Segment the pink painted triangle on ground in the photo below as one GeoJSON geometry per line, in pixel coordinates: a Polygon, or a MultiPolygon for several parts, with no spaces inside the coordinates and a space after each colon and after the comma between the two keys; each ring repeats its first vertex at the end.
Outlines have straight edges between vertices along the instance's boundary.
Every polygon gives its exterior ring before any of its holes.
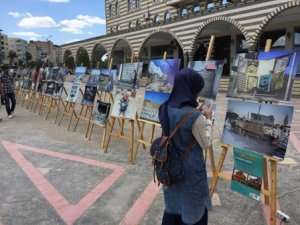
{"type": "Polygon", "coordinates": [[[123,167],[116,165],[94,160],[68,154],[51,151],[14,143],[6,141],[1,141],[2,144],[6,150],[10,155],[22,169],[34,184],[37,188],[54,208],[66,224],[70,225],[74,223],[92,204],[104,193],[109,189],[114,182],[116,182],[125,171],[123,167]],[[21,154],[20,150],[24,150],[33,152],[49,156],[60,158],[104,168],[113,170],[111,171],[113,172],[109,175],[86,195],[76,204],[70,204],[61,194],[45,177],[38,169],[21,154]]]}

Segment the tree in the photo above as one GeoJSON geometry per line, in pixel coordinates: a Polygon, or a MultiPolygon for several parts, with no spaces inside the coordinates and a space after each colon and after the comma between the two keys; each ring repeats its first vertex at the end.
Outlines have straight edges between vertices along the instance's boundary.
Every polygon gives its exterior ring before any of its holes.
{"type": "Polygon", "coordinates": [[[14,61],[14,60],[17,56],[16,52],[12,50],[10,50],[8,54],[9,62],[10,65],[12,65],[14,61]]]}
{"type": "Polygon", "coordinates": [[[86,50],[82,48],[78,50],[76,62],[77,66],[82,66],[80,65],[84,66],[88,68],[90,68],[90,63],[88,54],[86,50]]]}
{"type": "Polygon", "coordinates": [[[26,51],[25,56],[26,62],[30,61],[31,59],[32,61],[32,56],[30,52],[26,51]]]}

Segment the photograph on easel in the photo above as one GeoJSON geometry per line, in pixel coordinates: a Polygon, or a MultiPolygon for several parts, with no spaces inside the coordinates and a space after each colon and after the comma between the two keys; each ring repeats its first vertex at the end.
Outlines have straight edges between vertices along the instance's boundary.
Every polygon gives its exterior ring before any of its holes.
{"type": "Polygon", "coordinates": [[[90,73],[89,79],[87,83],[90,86],[98,86],[100,81],[100,69],[92,69],[91,74],[90,73]]]}
{"type": "Polygon", "coordinates": [[[143,64],[142,62],[137,62],[135,63],[129,63],[121,64],[120,66],[119,75],[118,88],[121,89],[138,89],[140,85],[140,80],[142,72],[143,64]]]}
{"type": "Polygon", "coordinates": [[[87,68],[85,67],[76,67],[75,69],[75,73],[73,79],[72,78],[72,83],[77,84],[81,83],[85,75],[86,71],[87,68]]]}
{"type": "Polygon", "coordinates": [[[159,92],[151,91],[145,91],[143,106],[140,116],[141,119],[157,123],[161,123],[159,121],[158,115],[159,111],[159,106],[166,101],[169,97],[170,93],[159,92]]]}
{"type": "Polygon", "coordinates": [[[210,99],[215,100],[217,95],[220,81],[223,69],[224,63],[223,61],[190,61],[188,65],[188,68],[190,68],[199,73],[203,78],[205,82],[205,85],[201,92],[200,98],[206,98],[210,99]]]}
{"type": "Polygon", "coordinates": [[[258,60],[244,58],[240,57],[234,61],[238,64],[233,63],[227,95],[227,97],[242,98],[257,100],[274,101],[289,101],[296,71],[298,66],[296,59],[300,57],[297,53],[293,53],[286,51],[288,52],[278,52],[258,53],[258,60]]]}
{"type": "Polygon", "coordinates": [[[76,102],[76,100],[78,96],[80,89],[80,85],[72,85],[68,94],[68,96],[66,100],[69,102],[76,102]]]}
{"type": "Polygon", "coordinates": [[[265,104],[253,102],[246,102],[231,100],[229,100],[228,103],[221,143],[227,144],[238,147],[257,152],[273,157],[284,159],[287,148],[294,108],[292,106],[280,105],[265,104]]]}
{"type": "Polygon", "coordinates": [[[125,119],[130,119],[134,120],[136,118],[137,106],[134,98],[129,96],[131,95],[130,94],[126,92],[128,91],[124,91],[119,94],[116,95],[115,98],[114,104],[112,110],[111,116],[118,117],[127,118],[125,119]]]}
{"type": "Polygon", "coordinates": [[[86,85],[85,88],[85,90],[83,98],[81,104],[91,106],[95,103],[94,102],[96,95],[97,91],[97,87],[91,86],[86,85]]]}
{"type": "Polygon", "coordinates": [[[117,70],[101,69],[100,72],[99,82],[98,89],[99,91],[104,92],[111,93],[113,91],[114,83],[115,77],[116,79],[117,70]]]}
{"type": "Polygon", "coordinates": [[[234,167],[232,175],[231,184],[231,189],[243,195],[256,200],[260,201],[261,190],[263,173],[263,165],[264,155],[256,152],[249,151],[245,149],[233,147],[234,157],[234,167]]]}
{"type": "Polygon", "coordinates": [[[165,92],[170,93],[173,87],[175,75],[177,71],[178,72],[180,64],[180,59],[164,59],[166,60],[160,59],[162,60],[151,60],[149,65],[148,72],[148,79],[146,87],[146,90],[151,91],[165,92]]]}
{"type": "Polygon", "coordinates": [[[46,86],[45,94],[48,95],[49,95],[53,96],[55,91],[56,84],[55,81],[47,81],[46,86]]]}
{"type": "Polygon", "coordinates": [[[60,97],[62,94],[65,80],[66,76],[66,72],[64,68],[62,67],[60,67],[58,73],[57,77],[56,75],[55,83],[56,81],[55,86],[55,90],[53,95],[56,97],[60,97]]]}
{"type": "Polygon", "coordinates": [[[47,75],[47,80],[50,81],[57,80],[58,75],[59,77],[60,68],[58,67],[54,67],[50,69],[48,74],[47,75]]]}
{"type": "Polygon", "coordinates": [[[106,102],[102,102],[104,101],[97,100],[96,105],[95,109],[94,107],[94,112],[92,118],[94,122],[101,125],[106,126],[110,110],[111,104],[112,103],[106,102]]]}

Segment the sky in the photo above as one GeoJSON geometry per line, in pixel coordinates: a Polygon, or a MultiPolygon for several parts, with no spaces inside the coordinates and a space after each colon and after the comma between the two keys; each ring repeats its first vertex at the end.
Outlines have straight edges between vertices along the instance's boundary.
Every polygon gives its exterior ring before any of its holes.
{"type": "Polygon", "coordinates": [[[105,0],[0,0],[0,28],[2,32],[12,38],[20,38],[28,41],[31,40],[35,40],[45,41],[49,40],[58,45],[102,35],[106,35],[105,22],[105,0]]]}

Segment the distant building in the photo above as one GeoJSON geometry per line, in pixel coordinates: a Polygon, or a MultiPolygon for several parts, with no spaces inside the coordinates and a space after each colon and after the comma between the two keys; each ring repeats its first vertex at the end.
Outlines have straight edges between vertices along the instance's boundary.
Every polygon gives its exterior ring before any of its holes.
{"type": "Polygon", "coordinates": [[[265,125],[274,126],[275,119],[273,115],[270,115],[268,116],[255,113],[251,113],[251,122],[253,123],[265,125]]]}
{"type": "Polygon", "coordinates": [[[27,50],[28,52],[28,42],[25,40],[18,38],[9,38],[8,41],[9,51],[15,51],[18,59],[24,60],[26,58],[25,55],[27,50]]]}
{"type": "Polygon", "coordinates": [[[30,41],[29,44],[29,50],[32,56],[32,60],[35,61],[41,61],[47,63],[48,61],[54,63],[54,56],[53,58],[54,47],[53,43],[50,41],[45,42],[41,41],[30,41]]]}
{"type": "Polygon", "coordinates": [[[54,64],[62,64],[62,58],[61,47],[57,45],[54,45],[54,49],[53,54],[54,64]]]}
{"type": "Polygon", "coordinates": [[[0,39],[0,45],[1,51],[0,49],[0,54],[1,60],[0,58],[0,63],[7,64],[9,63],[8,54],[9,50],[8,45],[8,36],[4,34],[1,34],[0,39]]]}

